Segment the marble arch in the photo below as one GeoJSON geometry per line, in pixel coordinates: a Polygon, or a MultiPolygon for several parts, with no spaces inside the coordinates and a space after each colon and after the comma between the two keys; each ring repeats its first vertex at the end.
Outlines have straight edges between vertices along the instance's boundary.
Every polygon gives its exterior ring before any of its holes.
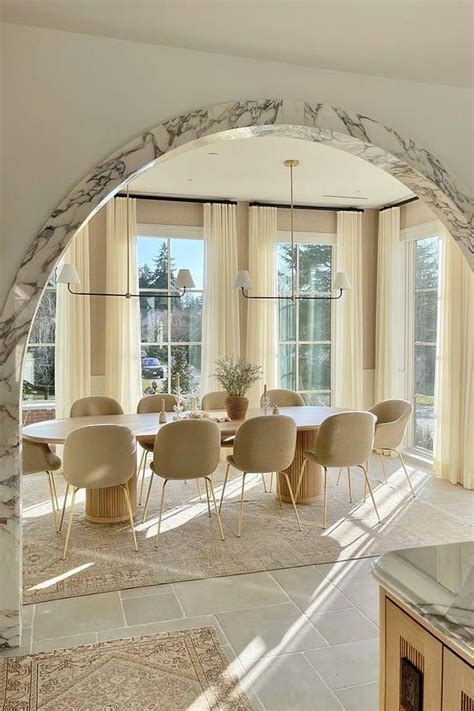
{"type": "Polygon", "coordinates": [[[396,177],[429,205],[459,244],[470,264],[474,267],[474,239],[472,229],[472,204],[460,186],[455,185],[446,170],[435,156],[409,139],[371,118],[319,103],[296,102],[279,99],[262,99],[231,102],[190,112],[163,122],[153,130],[144,132],[98,165],[66,195],[34,238],[22,261],[0,317],[0,459],[0,567],[2,582],[0,589],[0,646],[15,646],[19,643],[20,625],[21,537],[19,456],[21,367],[32,319],[46,280],[54,265],[79,227],[132,178],[156,162],[198,146],[245,137],[282,135],[326,144],[360,157],[396,177]]]}

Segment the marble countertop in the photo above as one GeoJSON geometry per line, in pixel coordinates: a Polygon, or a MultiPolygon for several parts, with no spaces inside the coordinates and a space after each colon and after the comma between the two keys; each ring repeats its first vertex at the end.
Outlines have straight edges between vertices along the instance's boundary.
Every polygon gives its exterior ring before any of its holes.
{"type": "Polygon", "coordinates": [[[441,545],[395,551],[383,555],[372,565],[372,574],[385,589],[412,609],[434,628],[447,637],[467,654],[474,658],[474,542],[468,541],[461,543],[441,545]]]}

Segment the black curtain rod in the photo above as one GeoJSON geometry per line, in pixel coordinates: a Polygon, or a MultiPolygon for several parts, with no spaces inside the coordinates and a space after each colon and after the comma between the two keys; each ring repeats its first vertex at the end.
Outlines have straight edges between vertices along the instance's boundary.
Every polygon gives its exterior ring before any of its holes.
{"type": "Polygon", "coordinates": [[[389,205],[380,208],[379,212],[396,207],[400,207],[411,203],[420,199],[416,195],[415,197],[409,198],[399,202],[389,205]]]}
{"type": "MultiPolygon", "coordinates": [[[[141,200],[159,201],[168,202],[195,203],[199,204],[212,203],[230,204],[234,205],[238,202],[226,199],[219,200],[215,199],[189,198],[182,197],[158,196],[148,194],[130,193],[129,197],[141,200]]],[[[127,193],[120,192],[114,197],[127,197],[127,193]]]]}
{"type": "MultiPolygon", "coordinates": [[[[364,208],[350,207],[317,206],[307,205],[297,205],[293,205],[295,210],[302,210],[325,211],[337,211],[360,212],[364,212],[364,208]]],[[[290,204],[278,204],[258,202],[251,202],[248,207],[274,207],[278,209],[290,209],[290,204]]]]}

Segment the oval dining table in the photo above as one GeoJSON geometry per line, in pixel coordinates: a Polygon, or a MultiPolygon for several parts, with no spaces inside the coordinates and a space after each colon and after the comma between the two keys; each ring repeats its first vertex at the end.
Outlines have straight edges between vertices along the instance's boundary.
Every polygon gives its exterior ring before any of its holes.
{"type": "MultiPolygon", "coordinates": [[[[114,424],[128,427],[135,437],[154,436],[164,424],[159,424],[159,413],[142,413],[142,414],[91,416],[49,420],[28,425],[23,428],[22,434],[25,439],[35,442],[54,444],[63,444],[70,433],[79,428],[95,425],[114,424]]],[[[280,414],[287,415],[293,419],[297,427],[297,439],[294,459],[287,471],[292,488],[295,493],[304,455],[304,451],[313,449],[320,424],[330,415],[346,411],[342,408],[311,406],[279,407],[280,414]]],[[[128,515],[121,487],[110,487],[105,489],[94,489],[86,490],[86,500],[85,515],[89,521],[97,523],[116,523],[128,521],[128,515]]],[[[297,502],[305,504],[314,502],[320,494],[322,468],[313,461],[308,459],[297,502]]],[[[244,420],[217,422],[223,435],[234,435],[244,420]]],[[[128,482],[134,513],[137,506],[136,475],[128,482]]],[[[281,476],[281,499],[286,502],[291,502],[285,478],[281,476]]],[[[261,416],[264,412],[259,409],[249,409],[245,419],[261,416]]],[[[224,416],[223,411],[208,411],[209,415],[219,418],[224,416]]],[[[173,421],[174,413],[166,413],[168,422],[173,421]]]]}

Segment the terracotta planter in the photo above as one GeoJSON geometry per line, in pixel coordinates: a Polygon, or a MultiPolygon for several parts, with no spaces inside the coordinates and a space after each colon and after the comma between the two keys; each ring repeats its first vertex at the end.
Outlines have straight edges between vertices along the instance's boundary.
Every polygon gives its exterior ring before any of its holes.
{"type": "Polygon", "coordinates": [[[228,396],[225,401],[225,406],[228,417],[232,420],[241,420],[245,419],[246,413],[248,409],[249,401],[247,397],[243,396],[228,396]]]}

